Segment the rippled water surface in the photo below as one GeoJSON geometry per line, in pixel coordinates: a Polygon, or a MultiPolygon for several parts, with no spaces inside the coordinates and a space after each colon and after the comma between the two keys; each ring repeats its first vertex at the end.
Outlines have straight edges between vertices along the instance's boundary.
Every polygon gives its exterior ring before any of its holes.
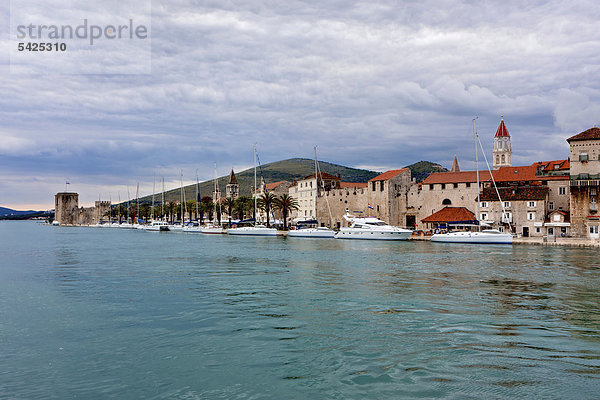
{"type": "Polygon", "coordinates": [[[109,229],[52,227],[29,222],[0,222],[0,398],[251,399],[512,398],[598,398],[600,391],[600,266],[598,250],[517,246],[482,246],[449,244],[238,237],[109,229]]]}

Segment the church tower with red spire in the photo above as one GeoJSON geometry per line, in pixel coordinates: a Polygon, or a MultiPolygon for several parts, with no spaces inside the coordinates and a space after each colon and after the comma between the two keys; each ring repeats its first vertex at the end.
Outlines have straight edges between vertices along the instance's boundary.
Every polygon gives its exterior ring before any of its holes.
{"type": "Polygon", "coordinates": [[[504,166],[512,166],[512,151],[510,137],[509,133],[506,127],[502,116],[494,138],[493,153],[493,168],[497,169],[504,166]]]}

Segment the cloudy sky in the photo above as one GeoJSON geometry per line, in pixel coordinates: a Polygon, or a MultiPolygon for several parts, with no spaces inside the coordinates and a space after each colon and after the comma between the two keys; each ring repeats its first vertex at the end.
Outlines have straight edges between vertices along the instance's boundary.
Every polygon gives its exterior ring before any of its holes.
{"type": "Polygon", "coordinates": [[[477,127],[490,158],[493,135],[502,114],[512,137],[514,165],[528,165],[535,161],[567,158],[566,138],[600,123],[600,7],[596,1],[348,1],[175,0],[167,2],[150,1],[96,1],[52,0],[64,8],[48,7],[48,0],[12,0],[12,8],[4,1],[0,9],[4,32],[0,40],[0,207],[45,209],[53,207],[53,196],[70,181],[69,189],[79,192],[84,206],[99,198],[124,199],[140,181],[142,195],[151,191],[153,175],[164,176],[169,188],[178,185],[182,170],[185,182],[212,177],[212,162],[217,162],[220,174],[252,166],[252,144],[256,142],[262,163],[294,157],[312,157],[312,146],[318,145],[320,159],[345,165],[385,171],[425,159],[449,167],[455,153],[463,169],[473,168],[472,118],[478,116],[477,127]],[[149,21],[149,37],[145,40],[104,42],[85,48],[81,42],[71,44],[66,56],[31,54],[39,69],[29,68],[14,55],[17,44],[28,39],[16,39],[15,24],[27,20],[35,24],[80,23],[84,18],[104,24],[124,20],[149,21]]]}

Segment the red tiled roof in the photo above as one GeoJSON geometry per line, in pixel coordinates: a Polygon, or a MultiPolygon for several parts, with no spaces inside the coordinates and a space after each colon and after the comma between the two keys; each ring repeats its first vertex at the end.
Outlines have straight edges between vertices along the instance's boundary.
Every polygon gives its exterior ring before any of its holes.
{"type": "Polygon", "coordinates": [[[600,139],[600,128],[596,127],[593,127],[567,139],[567,142],[585,140],[589,140],[600,139]]]}
{"type": "Polygon", "coordinates": [[[475,220],[475,216],[473,212],[470,211],[464,207],[446,207],[441,210],[423,219],[422,222],[427,223],[443,222],[462,221],[470,221],[475,220]]]}
{"type": "Polygon", "coordinates": [[[369,185],[368,184],[367,182],[340,182],[340,188],[365,188],[369,185]]]}
{"type": "Polygon", "coordinates": [[[288,181],[278,181],[280,182],[269,183],[265,185],[266,190],[273,190],[279,186],[284,183],[288,183],[288,181]]]}
{"type": "Polygon", "coordinates": [[[536,168],[540,167],[542,171],[546,172],[557,171],[564,171],[570,169],[570,161],[567,159],[563,160],[558,160],[542,162],[532,164],[537,167],[536,168]]]}
{"type": "Polygon", "coordinates": [[[542,179],[536,176],[537,169],[535,165],[528,166],[514,167],[510,166],[502,167],[492,173],[496,182],[503,182],[526,181],[530,181],[542,179]]]}
{"type": "Polygon", "coordinates": [[[392,178],[405,171],[410,170],[407,168],[401,168],[403,169],[390,170],[383,173],[369,180],[369,182],[372,181],[381,181],[388,180],[392,178]]]}
{"type": "MultiPolygon", "coordinates": [[[[502,201],[520,201],[541,200],[545,200],[549,191],[549,188],[544,186],[527,186],[525,187],[518,187],[514,188],[508,187],[502,187],[498,188],[502,201]]],[[[495,188],[484,188],[480,197],[481,201],[499,201],[495,188]]]]}
{"type": "MultiPolygon", "coordinates": [[[[422,182],[425,186],[427,184],[452,183],[468,183],[477,182],[476,171],[462,171],[458,172],[442,172],[432,173],[422,182]]],[[[481,182],[490,180],[490,175],[488,171],[480,171],[479,173],[480,177],[479,178],[481,182]]]]}
{"type": "Polygon", "coordinates": [[[510,137],[509,133],[507,129],[503,120],[502,118],[501,121],[498,127],[496,132],[495,137],[510,137]]]}

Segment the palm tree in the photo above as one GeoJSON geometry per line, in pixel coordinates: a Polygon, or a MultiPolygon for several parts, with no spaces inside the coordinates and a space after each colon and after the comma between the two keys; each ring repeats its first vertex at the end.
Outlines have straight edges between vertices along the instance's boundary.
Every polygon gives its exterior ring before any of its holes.
{"type": "Polygon", "coordinates": [[[287,230],[287,218],[290,211],[296,210],[299,208],[297,200],[293,197],[292,197],[287,194],[283,194],[279,197],[274,199],[273,205],[275,209],[281,211],[282,213],[284,226],[284,230],[287,230]]]}
{"type": "Polygon", "coordinates": [[[249,196],[240,196],[240,197],[236,199],[235,206],[235,208],[238,214],[238,219],[243,220],[248,211],[252,208],[253,208],[253,199],[249,196]]]}
{"type": "Polygon", "coordinates": [[[208,217],[210,219],[212,219],[213,213],[213,205],[212,198],[209,196],[203,196],[201,200],[203,211],[208,217]]]}
{"type": "Polygon", "coordinates": [[[231,221],[234,207],[235,207],[236,203],[234,199],[230,197],[226,197],[224,201],[224,205],[227,207],[227,211],[229,219],[229,225],[231,225],[231,221]]]}
{"type": "Polygon", "coordinates": [[[272,193],[266,192],[262,194],[262,195],[258,200],[258,208],[266,213],[266,219],[267,217],[266,224],[268,228],[270,225],[270,215],[275,197],[272,193]]]}

